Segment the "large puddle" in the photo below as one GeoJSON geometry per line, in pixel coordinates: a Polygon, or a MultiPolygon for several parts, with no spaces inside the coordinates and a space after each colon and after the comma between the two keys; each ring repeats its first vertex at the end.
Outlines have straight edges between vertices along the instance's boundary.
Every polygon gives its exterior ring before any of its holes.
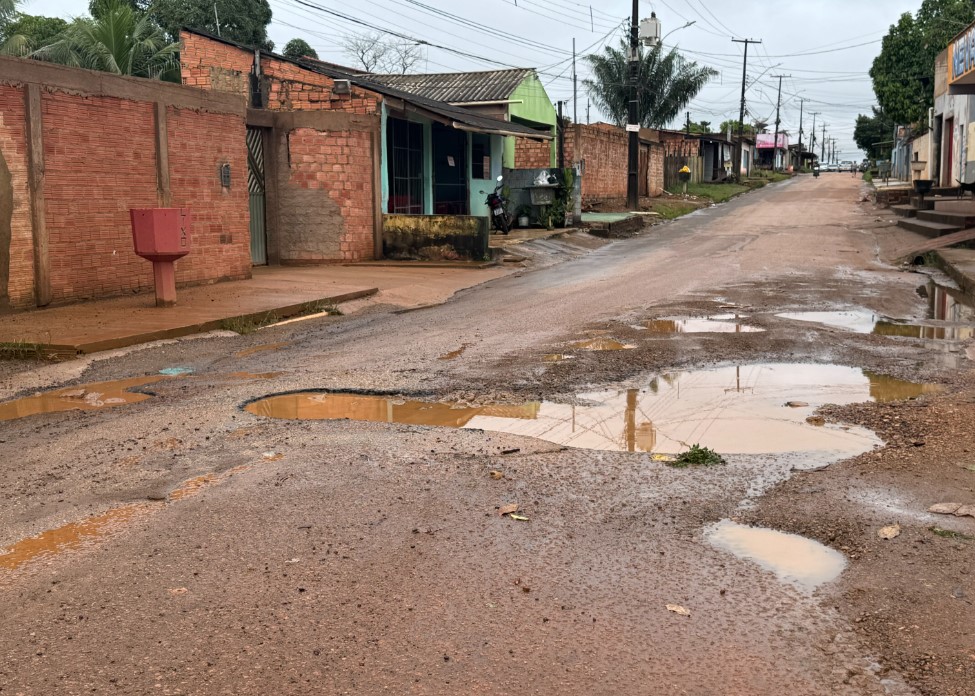
{"type": "Polygon", "coordinates": [[[39,414],[60,412],[72,410],[96,410],[140,402],[152,397],[147,394],[129,391],[130,389],[155,383],[170,378],[162,375],[133,378],[123,380],[87,384],[46,392],[0,404],[0,421],[16,419],[39,414]]]}
{"type": "Polygon", "coordinates": [[[774,573],[780,579],[791,583],[807,591],[815,590],[819,586],[838,577],[846,565],[846,558],[840,553],[811,539],[769,529],[746,526],[725,520],[710,527],[705,535],[711,544],[740,558],[749,560],[774,573]]]}
{"type": "Polygon", "coordinates": [[[971,300],[961,292],[930,282],[926,289],[929,320],[954,324],[953,326],[934,326],[919,322],[901,322],[889,319],[866,309],[857,309],[838,311],[781,312],[777,317],[798,321],[817,323],[858,333],[888,336],[951,341],[967,340],[975,337],[975,309],[971,300]]]}
{"type": "Polygon", "coordinates": [[[796,364],[759,364],[663,374],[652,378],[641,388],[603,390],[578,395],[578,405],[543,402],[509,405],[468,406],[370,395],[305,392],[273,396],[247,404],[245,410],[257,416],[285,419],[312,420],[349,419],[363,421],[478,429],[532,437],[561,445],[594,450],[676,454],[697,443],[724,454],[817,453],[818,460],[856,456],[882,443],[875,434],[865,428],[806,422],[819,405],[907,399],[938,389],[934,386],[915,384],[845,366],[796,364]]]}

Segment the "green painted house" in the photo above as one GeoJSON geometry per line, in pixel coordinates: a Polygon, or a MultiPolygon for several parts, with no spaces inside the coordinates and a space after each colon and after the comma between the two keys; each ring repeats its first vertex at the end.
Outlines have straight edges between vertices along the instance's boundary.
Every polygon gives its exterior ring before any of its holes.
{"type": "MultiPolygon", "coordinates": [[[[556,161],[557,112],[534,69],[522,68],[492,71],[453,73],[390,75],[367,75],[370,81],[384,84],[411,94],[461,107],[490,118],[499,119],[530,128],[553,139],[535,147],[548,147],[548,164],[534,162],[539,166],[555,167],[556,161]]],[[[516,138],[507,136],[504,141],[502,167],[516,168],[516,138]]]]}

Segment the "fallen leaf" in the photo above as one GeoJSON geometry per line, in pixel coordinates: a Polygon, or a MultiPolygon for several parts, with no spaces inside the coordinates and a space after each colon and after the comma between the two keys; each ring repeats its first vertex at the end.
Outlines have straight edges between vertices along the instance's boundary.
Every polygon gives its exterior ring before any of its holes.
{"type": "Polygon", "coordinates": [[[651,458],[653,461],[662,462],[674,462],[674,457],[670,455],[660,454],[653,454],[651,458]]]}
{"type": "Polygon", "coordinates": [[[671,604],[665,605],[668,610],[682,616],[690,616],[691,612],[683,606],[671,604]]]}
{"type": "Polygon", "coordinates": [[[878,535],[881,539],[890,540],[898,537],[901,533],[901,526],[898,524],[894,524],[883,528],[878,531],[878,535]]]}
{"type": "Polygon", "coordinates": [[[508,514],[517,513],[519,509],[519,505],[516,503],[506,505],[502,506],[498,509],[499,516],[503,516],[508,514]]]}
{"type": "Polygon", "coordinates": [[[954,514],[963,506],[959,503],[940,503],[931,506],[928,510],[928,512],[939,514],[954,514]]]}
{"type": "Polygon", "coordinates": [[[499,480],[505,477],[504,476],[503,472],[497,470],[493,470],[489,472],[490,477],[494,480],[499,480]]]}
{"type": "Polygon", "coordinates": [[[518,521],[523,521],[527,522],[530,521],[529,518],[516,514],[511,514],[509,515],[510,519],[518,521]]]}

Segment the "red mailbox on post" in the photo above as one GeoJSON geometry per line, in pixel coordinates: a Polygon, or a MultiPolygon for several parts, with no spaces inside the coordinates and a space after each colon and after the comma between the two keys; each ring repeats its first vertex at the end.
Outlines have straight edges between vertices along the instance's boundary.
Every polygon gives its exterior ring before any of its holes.
{"type": "Polygon", "coordinates": [[[175,272],[174,262],[190,252],[190,236],[191,214],[189,209],[177,208],[130,209],[134,246],[136,254],[152,262],[153,266],[157,307],[168,307],[176,304],[175,272]]]}

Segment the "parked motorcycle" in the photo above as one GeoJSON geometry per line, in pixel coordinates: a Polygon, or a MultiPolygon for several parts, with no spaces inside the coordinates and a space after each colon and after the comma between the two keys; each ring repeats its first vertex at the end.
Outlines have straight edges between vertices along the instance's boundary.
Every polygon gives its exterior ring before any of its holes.
{"type": "Polygon", "coordinates": [[[497,186],[493,192],[487,193],[483,190],[479,193],[487,195],[486,203],[490,211],[492,224],[497,231],[504,235],[508,235],[511,225],[511,219],[506,207],[507,205],[501,194],[503,187],[503,176],[497,176],[497,186]]]}

